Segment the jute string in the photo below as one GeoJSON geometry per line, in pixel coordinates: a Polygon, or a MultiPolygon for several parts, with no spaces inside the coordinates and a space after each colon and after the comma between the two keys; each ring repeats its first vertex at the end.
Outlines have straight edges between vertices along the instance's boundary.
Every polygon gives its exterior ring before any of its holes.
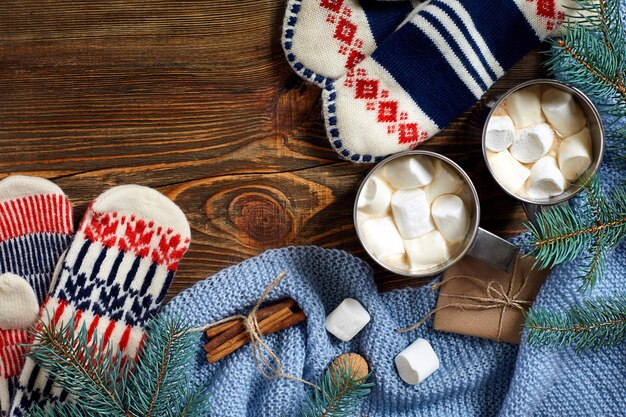
{"type": "Polygon", "coordinates": [[[317,385],[305,380],[282,372],[282,365],[279,358],[265,342],[262,336],[256,314],[261,305],[266,299],[272,290],[284,279],[287,274],[283,271],[268,285],[254,307],[247,316],[241,315],[234,315],[218,321],[208,324],[204,326],[188,330],[188,332],[204,332],[209,329],[234,320],[242,320],[244,327],[250,338],[252,353],[256,366],[259,371],[265,378],[270,380],[283,378],[309,385],[319,390],[317,385]]]}
{"type": "Polygon", "coordinates": [[[497,339],[500,339],[504,323],[503,319],[505,309],[517,309],[523,313],[532,305],[531,301],[519,299],[520,295],[526,287],[529,276],[525,276],[518,291],[511,295],[514,281],[517,275],[519,258],[515,262],[512,274],[512,280],[508,292],[504,290],[502,283],[495,281],[486,282],[478,278],[472,276],[460,274],[448,277],[430,287],[434,291],[453,280],[463,279],[471,282],[484,290],[485,296],[477,296],[458,294],[443,294],[439,295],[457,299],[462,301],[438,307],[432,310],[423,318],[412,326],[402,329],[395,330],[400,333],[404,333],[412,331],[420,327],[431,317],[441,310],[452,308],[475,310],[485,310],[497,308],[502,308],[499,320],[497,339]]]}

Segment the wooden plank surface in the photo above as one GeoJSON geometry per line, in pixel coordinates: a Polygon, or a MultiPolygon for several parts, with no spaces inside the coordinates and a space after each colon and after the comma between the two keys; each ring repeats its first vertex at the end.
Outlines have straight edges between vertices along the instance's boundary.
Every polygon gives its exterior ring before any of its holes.
{"type": "MultiPolygon", "coordinates": [[[[191,248],[181,265],[170,296],[215,272],[271,248],[293,245],[316,245],[344,249],[365,258],[352,226],[352,207],[356,189],[370,167],[340,161],[325,139],[319,99],[321,90],[300,80],[287,65],[279,42],[285,3],[276,0],[180,1],[59,1],[5,0],[0,3],[0,178],[16,173],[44,176],[58,183],[72,199],[77,220],[81,218],[89,201],[114,184],[136,183],[157,188],[181,206],[190,220],[193,235],[191,248]]],[[[482,202],[482,226],[505,237],[520,232],[524,216],[521,206],[499,189],[487,173],[480,149],[481,119],[487,101],[520,82],[545,75],[538,51],[533,51],[488,92],[486,98],[422,148],[439,152],[455,160],[468,171],[477,187],[482,202]]],[[[375,269],[381,290],[420,283],[375,269]]]]}

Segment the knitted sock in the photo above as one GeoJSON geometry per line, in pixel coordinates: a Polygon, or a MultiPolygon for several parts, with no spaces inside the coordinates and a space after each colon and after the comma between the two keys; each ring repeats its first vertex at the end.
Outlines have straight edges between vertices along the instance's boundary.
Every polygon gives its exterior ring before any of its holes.
{"type": "MultiPolygon", "coordinates": [[[[78,329],[85,324],[90,340],[96,332],[103,341],[130,358],[135,358],[142,343],[146,321],[158,311],[169,287],[180,259],[187,250],[190,239],[190,228],[183,212],[171,201],[155,190],[137,185],[117,186],[102,194],[90,205],[62,264],[59,276],[50,295],[42,307],[41,314],[42,319],[50,318],[56,326],[73,321],[78,329]]],[[[20,417],[33,401],[43,405],[47,402],[65,399],[67,395],[29,357],[19,378],[18,388],[10,414],[20,417]]]]}
{"type": "Polygon", "coordinates": [[[421,0],[405,0],[394,2],[377,2],[372,0],[289,0],[284,21],[282,44],[288,61],[296,73],[306,80],[323,87],[331,80],[337,79],[375,50],[376,47],[402,23],[421,0]]]}
{"type": "Polygon", "coordinates": [[[0,182],[0,415],[5,416],[10,406],[10,399],[14,391],[15,380],[22,368],[24,361],[24,348],[19,345],[30,341],[26,330],[35,319],[40,305],[47,294],[55,265],[64,250],[68,247],[73,229],[72,222],[72,211],[69,201],[60,188],[51,182],[41,178],[21,176],[9,176],[0,182]]]}
{"type": "Polygon", "coordinates": [[[387,38],[371,55],[334,82],[329,83],[323,92],[323,108],[328,136],[332,145],[344,158],[357,162],[375,162],[390,154],[413,148],[431,137],[480,99],[484,92],[516,62],[553,32],[564,15],[563,1],[553,0],[432,0],[401,27],[387,38]]]}

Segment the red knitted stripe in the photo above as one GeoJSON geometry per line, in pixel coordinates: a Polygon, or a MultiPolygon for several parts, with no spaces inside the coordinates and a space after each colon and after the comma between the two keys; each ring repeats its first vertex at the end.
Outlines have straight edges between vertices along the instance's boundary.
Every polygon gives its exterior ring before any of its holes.
{"type": "Polygon", "coordinates": [[[72,209],[69,201],[65,196],[56,194],[46,194],[44,195],[36,195],[5,201],[0,203],[0,240],[5,240],[33,233],[50,233],[71,234],[73,229],[72,220],[72,209]]]}
{"type": "Polygon", "coordinates": [[[7,379],[19,375],[24,362],[25,355],[27,348],[20,345],[31,343],[31,337],[26,330],[0,330],[0,377],[7,379]]]}
{"type": "Polygon", "coordinates": [[[105,316],[93,315],[76,309],[66,301],[53,297],[49,297],[42,306],[40,314],[41,317],[49,317],[53,325],[59,327],[67,323],[71,320],[75,330],[79,331],[84,325],[87,332],[87,339],[88,343],[93,342],[96,335],[102,345],[107,346],[111,344],[119,351],[125,352],[134,358],[137,354],[137,345],[140,345],[145,335],[141,330],[135,331],[133,336],[133,327],[122,321],[115,321],[105,316]],[[132,336],[133,337],[138,337],[132,351],[128,351],[132,336]]]}
{"type": "Polygon", "coordinates": [[[190,239],[183,237],[170,228],[164,228],[156,225],[151,221],[146,221],[133,215],[128,216],[115,213],[101,213],[93,212],[91,206],[82,223],[80,229],[90,241],[101,244],[109,248],[114,247],[123,252],[131,252],[142,258],[148,258],[153,262],[163,266],[172,271],[176,270],[179,261],[185,253],[189,245],[190,239]]]}
{"type": "Polygon", "coordinates": [[[26,330],[22,329],[16,330],[4,330],[0,329],[0,348],[1,348],[17,344],[28,343],[30,342],[29,334],[26,330]]]}

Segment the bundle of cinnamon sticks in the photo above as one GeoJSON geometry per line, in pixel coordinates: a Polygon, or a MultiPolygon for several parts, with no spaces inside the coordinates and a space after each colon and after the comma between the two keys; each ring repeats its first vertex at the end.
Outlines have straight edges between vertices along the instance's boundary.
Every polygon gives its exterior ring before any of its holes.
{"type": "MultiPolygon", "coordinates": [[[[214,363],[227,356],[250,342],[250,336],[246,330],[242,319],[238,318],[221,324],[206,330],[206,334],[208,338],[208,342],[204,347],[207,359],[210,363],[214,363]]],[[[306,320],[306,316],[293,299],[286,299],[275,304],[259,309],[256,314],[256,317],[261,335],[265,335],[277,332],[300,323],[306,320]]]]}

